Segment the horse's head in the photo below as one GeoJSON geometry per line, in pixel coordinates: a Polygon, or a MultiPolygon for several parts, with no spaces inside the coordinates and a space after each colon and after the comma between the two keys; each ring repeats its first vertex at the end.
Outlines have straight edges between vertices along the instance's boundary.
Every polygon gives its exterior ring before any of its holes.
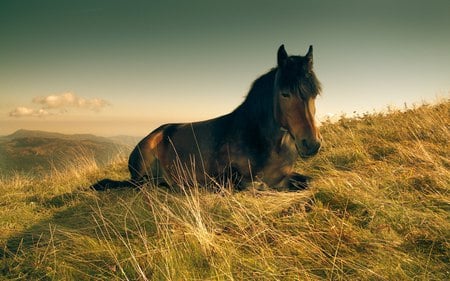
{"type": "Polygon", "coordinates": [[[276,120],[279,122],[280,126],[288,131],[295,141],[299,155],[303,157],[308,157],[316,154],[319,150],[321,146],[321,136],[315,122],[315,98],[321,92],[320,83],[312,69],[313,63],[312,45],[305,56],[288,56],[283,45],[280,45],[278,52],[278,67],[275,80],[274,91],[275,106],[274,110],[276,120]]]}

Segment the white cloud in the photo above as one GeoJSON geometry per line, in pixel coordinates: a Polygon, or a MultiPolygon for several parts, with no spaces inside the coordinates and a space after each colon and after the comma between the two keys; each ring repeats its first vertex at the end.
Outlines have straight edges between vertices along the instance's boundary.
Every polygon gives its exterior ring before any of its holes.
{"type": "Polygon", "coordinates": [[[16,108],[9,113],[9,117],[42,117],[50,115],[63,114],[69,112],[69,108],[76,109],[82,109],[89,110],[97,112],[105,107],[110,105],[110,103],[104,99],[96,98],[89,99],[78,96],[70,92],[59,94],[33,98],[32,102],[41,106],[40,110],[22,106],[16,108]]]}
{"type": "Polygon", "coordinates": [[[9,116],[14,117],[28,117],[26,116],[33,117],[42,117],[50,115],[50,113],[44,109],[38,109],[38,110],[25,107],[17,107],[17,108],[10,112],[9,115],[9,116]]]}
{"type": "Polygon", "coordinates": [[[33,99],[34,103],[42,105],[44,109],[65,109],[69,107],[73,107],[82,109],[86,109],[96,111],[100,110],[110,104],[106,100],[98,98],[87,99],[76,95],[70,92],[57,95],[51,95],[43,97],[37,97],[33,99]]]}

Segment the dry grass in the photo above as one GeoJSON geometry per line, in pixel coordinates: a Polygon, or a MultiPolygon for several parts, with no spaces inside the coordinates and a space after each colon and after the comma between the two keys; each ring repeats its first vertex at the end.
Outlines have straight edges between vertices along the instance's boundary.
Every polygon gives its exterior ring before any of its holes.
{"type": "Polygon", "coordinates": [[[224,187],[220,193],[209,192],[195,186],[178,193],[167,192],[164,188],[147,187],[142,190],[119,190],[101,193],[85,190],[90,183],[106,176],[122,179],[127,177],[125,159],[113,162],[107,169],[100,169],[88,158],[69,164],[64,172],[53,170],[48,177],[39,179],[18,175],[0,180],[0,278],[10,279],[49,280],[445,280],[450,274],[449,248],[450,224],[449,214],[450,208],[450,148],[449,144],[450,102],[444,101],[436,105],[426,105],[403,112],[397,111],[342,119],[335,124],[326,123],[321,127],[326,146],[319,155],[305,162],[298,162],[298,170],[314,177],[311,189],[303,192],[289,192],[254,189],[233,193],[224,187]]]}

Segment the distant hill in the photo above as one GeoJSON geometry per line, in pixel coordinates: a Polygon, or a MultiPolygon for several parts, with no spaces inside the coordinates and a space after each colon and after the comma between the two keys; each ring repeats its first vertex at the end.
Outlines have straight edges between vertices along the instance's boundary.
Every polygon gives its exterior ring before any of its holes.
{"type": "Polygon", "coordinates": [[[108,137],[107,139],[112,141],[118,144],[123,144],[121,145],[129,146],[132,148],[134,148],[138,142],[143,138],[141,137],[132,136],[124,135],[118,135],[116,136],[108,137]]]}
{"type": "Polygon", "coordinates": [[[39,138],[53,138],[60,139],[81,140],[91,140],[111,142],[108,138],[96,136],[91,134],[65,134],[53,132],[49,132],[36,130],[29,130],[21,129],[9,135],[0,138],[11,140],[11,139],[28,138],[32,137],[39,138]]]}
{"type": "Polygon", "coordinates": [[[39,174],[52,168],[63,169],[65,165],[81,158],[93,160],[100,166],[106,164],[119,154],[122,153],[128,154],[137,141],[134,137],[123,136],[111,138],[101,137],[89,134],[80,134],[68,135],[59,133],[29,130],[19,130],[10,135],[0,137],[0,174],[9,174],[15,171],[35,174],[39,174]]]}
{"type": "Polygon", "coordinates": [[[66,134],[36,130],[30,130],[20,129],[15,132],[9,135],[4,136],[0,136],[0,142],[7,140],[35,137],[36,138],[51,138],[71,140],[89,140],[103,142],[111,142],[127,146],[131,146],[134,147],[142,137],[131,136],[125,135],[121,135],[109,137],[104,137],[98,136],[91,134],[66,134]]]}

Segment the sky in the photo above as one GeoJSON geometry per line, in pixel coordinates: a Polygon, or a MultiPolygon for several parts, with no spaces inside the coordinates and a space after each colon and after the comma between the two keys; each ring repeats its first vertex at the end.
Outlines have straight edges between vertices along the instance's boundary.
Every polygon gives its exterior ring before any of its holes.
{"type": "Polygon", "coordinates": [[[284,44],[288,53],[294,55],[305,55],[309,45],[314,45],[314,69],[323,87],[322,95],[316,101],[317,117],[385,110],[388,106],[402,108],[405,103],[410,105],[450,98],[450,0],[439,0],[315,1],[311,0],[285,1],[264,0],[258,1],[214,0],[166,1],[108,0],[0,0],[0,135],[10,134],[19,129],[31,129],[67,133],[91,133],[105,136],[122,135],[144,136],[161,124],[171,122],[189,122],[213,118],[230,112],[243,101],[253,81],[276,65],[276,53],[279,46],[284,44]]]}

